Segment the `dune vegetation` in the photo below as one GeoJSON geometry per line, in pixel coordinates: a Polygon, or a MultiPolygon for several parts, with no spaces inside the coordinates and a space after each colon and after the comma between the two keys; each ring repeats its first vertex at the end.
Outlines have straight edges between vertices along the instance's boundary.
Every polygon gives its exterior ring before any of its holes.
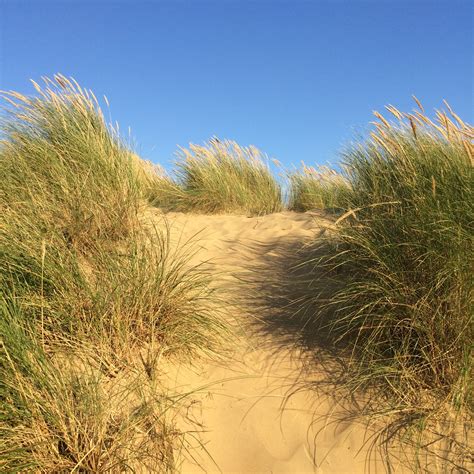
{"type": "Polygon", "coordinates": [[[316,236],[286,276],[304,279],[304,294],[288,305],[308,320],[345,362],[344,391],[373,394],[362,414],[391,417],[388,436],[405,429],[420,433],[437,424],[443,439],[453,439],[453,452],[466,456],[465,442],[455,435],[456,428],[472,421],[474,387],[472,381],[474,332],[472,302],[474,195],[474,130],[449,109],[430,119],[422,109],[405,114],[390,106],[393,122],[376,113],[378,121],[369,139],[345,151],[339,172],[323,167],[286,172],[286,182],[272,174],[266,157],[257,148],[215,138],[203,145],[193,145],[179,150],[175,171],[169,175],[163,169],[139,158],[105,120],[96,97],[60,74],[35,86],[37,94],[32,98],[13,92],[3,92],[5,108],[1,121],[0,154],[1,191],[0,196],[0,471],[8,472],[120,472],[124,471],[171,472],[178,468],[176,453],[186,448],[185,435],[176,428],[175,419],[180,396],[164,392],[157,376],[162,355],[193,359],[204,354],[217,358],[224,349],[221,342],[229,331],[218,312],[219,296],[202,267],[190,264],[194,253],[192,242],[173,248],[165,212],[230,213],[259,216],[284,210],[297,211],[326,210],[335,224],[316,236]],[[151,205],[161,209],[160,220],[146,221],[151,205]]]}
{"type": "Polygon", "coordinates": [[[2,178],[1,201],[0,268],[1,314],[0,331],[0,470],[6,472],[41,471],[115,472],[124,469],[152,469],[157,472],[174,470],[173,450],[182,436],[174,429],[171,416],[174,397],[163,393],[156,381],[156,362],[162,355],[179,353],[188,356],[215,350],[224,327],[209,304],[216,297],[210,288],[207,274],[188,263],[193,251],[188,245],[178,251],[169,248],[168,227],[164,221],[151,227],[141,223],[141,208],[149,190],[148,171],[104,119],[95,96],[64,76],[57,76],[41,86],[35,83],[37,97],[27,97],[14,92],[3,93],[6,106],[1,125],[0,172],[2,178]]]}
{"type": "Polygon", "coordinates": [[[288,208],[293,211],[302,212],[313,210],[320,210],[335,211],[347,209],[348,204],[346,198],[349,192],[349,182],[342,174],[326,166],[321,166],[317,168],[308,166],[302,163],[302,169],[288,174],[289,184],[289,197],[288,208]]]}
{"type": "Polygon", "coordinates": [[[419,110],[405,114],[392,107],[387,107],[394,120],[389,121],[378,113],[376,127],[367,140],[348,149],[343,156],[340,173],[326,167],[313,168],[303,164],[302,169],[287,173],[288,200],[275,206],[264,206],[274,194],[265,173],[264,186],[253,178],[240,180],[246,173],[262,175],[252,159],[244,159],[235,144],[213,140],[205,147],[191,146],[191,152],[184,150],[178,166],[178,184],[185,195],[180,210],[203,212],[247,212],[251,214],[268,213],[285,207],[296,212],[322,210],[336,215],[333,227],[314,240],[312,251],[304,250],[305,261],[295,262],[294,278],[300,278],[303,269],[306,291],[291,303],[297,313],[304,312],[311,323],[346,361],[344,392],[372,393],[371,402],[364,408],[364,414],[391,417],[391,422],[381,435],[389,437],[395,432],[414,432],[419,445],[430,443],[429,433],[443,433],[443,439],[454,437],[453,457],[467,456],[462,433],[472,417],[474,388],[472,381],[472,343],[474,332],[472,308],[473,226],[474,219],[473,130],[448,107],[448,112],[437,112],[435,120],[429,119],[418,102],[419,110]],[[219,153],[231,146],[237,153],[219,153]],[[255,189],[266,190],[257,199],[255,189]]]}
{"type": "Polygon", "coordinates": [[[469,449],[457,437],[472,420],[474,387],[472,379],[474,326],[472,309],[473,227],[474,218],[473,129],[449,109],[449,113],[437,112],[436,120],[430,120],[421,109],[412,113],[403,113],[392,107],[388,107],[395,120],[390,122],[378,113],[376,128],[367,141],[347,150],[343,162],[349,187],[344,199],[347,210],[333,230],[315,241],[312,258],[304,263],[312,276],[307,295],[312,310],[310,317],[318,322],[317,327],[348,356],[346,386],[350,394],[359,389],[367,389],[375,395],[365,410],[372,415],[390,414],[393,422],[386,431],[389,438],[397,431],[414,430],[421,446],[433,442],[424,436],[431,428],[451,439],[451,450],[457,453],[458,461],[469,458],[469,449]]]}
{"type": "Polygon", "coordinates": [[[156,184],[153,188],[152,203],[168,210],[207,213],[241,213],[251,215],[263,215],[283,210],[282,188],[270,171],[264,155],[255,147],[243,147],[232,141],[213,138],[203,146],[191,144],[188,149],[181,148],[176,163],[176,177],[173,179],[161,173],[157,174],[156,184]]]}

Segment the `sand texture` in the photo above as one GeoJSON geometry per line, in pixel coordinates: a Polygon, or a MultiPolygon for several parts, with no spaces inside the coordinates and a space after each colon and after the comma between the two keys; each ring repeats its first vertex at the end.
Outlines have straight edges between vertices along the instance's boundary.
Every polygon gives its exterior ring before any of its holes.
{"type": "MultiPolygon", "coordinates": [[[[272,288],[272,280],[286,272],[284,255],[291,255],[301,244],[328,223],[322,216],[285,212],[262,217],[255,217],[214,215],[210,216],[174,213],[166,215],[171,227],[172,240],[176,245],[193,237],[199,249],[192,263],[201,263],[213,274],[213,284],[221,289],[223,295],[219,304],[222,315],[236,330],[227,343],[228,356],[220,362],[205,360],[193,365],[172,363],[165,370],[166,383],[178,392],[193,391],[186,415],[201,426],[199,437],[201,445],[196,441],[181,467],[182,472],[265,473],[344,473],[387,472],[376,449],[371,449],[370,434],[361,422],[349,421],[330,393],[315,389],[310,383],[328,373],[315,362],[308,364],[309,355],[293,336],[296,331],[282,327],[271,327],[272,313],[264,314],[259,302],[267,284],[274,293],[278,291],[278,280],[272,288]]],[[[397,465],[392,472],[409,472],[397,465]]],[[[192,422],[183,429],[194,429],[192,422]]]]}

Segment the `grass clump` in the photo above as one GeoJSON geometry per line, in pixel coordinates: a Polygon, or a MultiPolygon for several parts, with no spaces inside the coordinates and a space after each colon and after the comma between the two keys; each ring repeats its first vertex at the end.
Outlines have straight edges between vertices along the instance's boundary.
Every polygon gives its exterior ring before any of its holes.
{"type": "Polygon", "coordinates": [[[283,208],[281,187],[274,178],[265,162],[261,152],[254,147],[241,147],[236,142],[213,139],[203,146],[190,145],[190,149],[181,149],[177,166],[177,182],[182,190],[182,194],[176,201],[176,208],[206,213],[226,213],[239,212],[251,215],[261,215],[279,211],[283,208]]]}
{"type": "Polygon", "coordinates": [[[319,168],[309,167],[303,163],[303,167],[302,171],[294,172],[289,174],[290,189],[288,209],[299,212],[305,212],[311,210],[321,210],[334,211],[345,209],[347,205],[347,195],[349,191],[349,183],[341,174],[330,168],[325,166],[320,166],[319,168]]]}
{"type": "Polygon", "coordinates": [[[154,226],[149,231],[140,235],[125,248],[115,251],[102,252],[95,257],[96,270],[91,283],[92,305],[80,326],[84,333],[94,333],[98,341],[105,342],[105,348],[113,346],[116,353],[120,353],[123,360],[130,356],[146,354],[146,370],[154,369],[153,357],[176,355],[191,358],[199,353],[218,355],[221,336],[227,330],[216,316],[218,299],[215,291],[210,288],[210,276],[197,265],[190,265],[189,261],[195,253],[190,241],[175,249],[170,246],[169,228],[161,229],[154,226]]]}
{"type": "Polygon", "coordinates": [[[24,214],[34,209],[33,215],[40,226],[44,223],[61,230],[65,238],[84,247],[89,240],[99,238],[116,240],[125,237],[134,226],[140,198],[143,190],[137,163],[126,146],[120,139],[117,130],[107,125],[93,93],[82,89],[78,84],[59,75],[53,80],[46,78],[44,88],[34,83],[39,97],[24,96],[14,92],[3,93],[3,97],[11,106],[6,108],[2,123],[3,136],[1,142],[2,199],[7,209],[13,207],[24,214]]]}
{"type": "Polygon", "coordinates": [[[173,446],[180,436],[169,421],[167,412],[174,402],[166,396],[157,397],[149,382],[135,375],[128,380],[107,380],[99,371],[88,364],[86,368],[62,358],[52,358],[45,353],[34,330],[28,323],[24,314],[12,295],[3,295],[0,301],[0,408],[0,469],[4,472],[91,472],[98,473],[126,471],[132,469],[142,469],[154,472],[173,472],[173,446]]]}
{"type": "MultiPolygon", "coordinates": [[[[0,260],[2,290],[14,290],[33,319],[41,321],[43,331],[81,335],[87,338],[92,332],[114,334],[112,326],[128,328],[119,330],[144,339],[143,326],[147,327],[148,335],[171,321],[185,329],[187,321],[194,329],[182,340],[193,341],[192,331],[198,331],[198,324],[191,323],[192,316],[203,323],[213,320],[206,306],[208,279],[200,270],[187,265],[191,250],[171,251],[167,224],[147,230],[142,218],[143,201],[150,189],[150,170],[120,139],[116,131],[107,126],[94,95],[62,76],[57,76],[55,80],[45,79],[46,90],[35,84],[40,97],[25,97],[14,92],[5,95],[10,105],[2,122],[0,173],[6,178],[2,182],[1,204],[3,211],[0,238],[0,260]]],[[[160,339],[180,331],[162,328],[160,339]]]]}
{"type": "Polygon", "coordinates": [[[150,204],[166,211],[171,211],[180,207],[184,202],[186,197],[182,187],[170,176],[166,172],[160,165],[154,165],[147,162],[145,167],[147,188],[146,196],[150,204]]]}
{"type": "Polygon", "coordinates": [[[169,453],[176,434],[166,421],[164,413],[171,405],[155,383],[160,357],[170,353],[187,355],[217,350],[221,334],[225,329],[216,316],[214,295],[210,289],[208,276],[198,267],[190,266],[191,246],[174,250],[166,223],[145,224],[146,206],[144,202],[150,191],[150,173],[146,166],[121,140],[117,131],[107,124],[92,92],[85,91],[74,81],[58,76],[46,80],[43,88],[36,84],[37,97],[27,97],[14,92],[5,93],[4,98],[8,103],[1,124],[0,159],[1,190],[0,245],[1,350],[0,363],[4,383],[0,388],[0,469],[15,472],[30,468],[43,472],[63,471],[102,472],[142,469],[160,472],[173,469],[173,455],[169,453]]]}
{"type": "Polygon", "coordinates": [[[351,188],[347,201],[351,210],[340,221],[332,250],[315,260],[325,274],[315,284],[314,293],[322,294],[321,284],[329,281],[333,293],[323,305],[319,315],[325,331],[352,353],[350,388],[376,387],[378,391],[374,411],[385,409],[397,418],[398,427],[429,426],[447,421],[443,431],[451,436],[457,422],[472,418],[473,402],[473,349],[474,331],[472,307],[473,227],[474,217],[473,128],[453,113],[437,112],[436,120],[430,120],[422,111],[405,114],[389,106],[397,121],[391,123],[377,113],[376,129],[367,142],[351,149],[344,156],[351,188]]]}

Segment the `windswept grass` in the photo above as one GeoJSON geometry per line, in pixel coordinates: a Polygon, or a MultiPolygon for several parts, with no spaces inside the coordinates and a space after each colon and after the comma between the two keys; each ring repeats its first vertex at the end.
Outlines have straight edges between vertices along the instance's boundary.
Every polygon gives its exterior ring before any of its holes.
{"type": "Polygon", "coordinates": [[[90,472],[98,473],[126,471],[140,469],[149,472],[173,472],[175,462],[172,451],[181,443],[181,435],[173,426],[170,414],[174,401],[165,395],[160,395],[148,380],[132,374],[126,379],[108,379],[90,365],[73,364],[65,358],[50,358],[39,345],[40,337],[34,333],[12,295],[3,295],[0,301],[0,400],[0,469],[4,472],[90,472]]]}
{"type": "MultiPolygon", "coordinates": [[[[473,349],[474,331],[472,307],[473,227],[474,217],[473,128],[453,113],[438,112],[435,120],[430,120],[422,111],[403,113],[392,107],[387,107],[397,121],[391,123],[377,113],[376,129],[367,142],[349,150],[344,157],[351,187],[348,201],[351,211],[345,215],[332,238],[334,245],[311,263],[318,266],[319,278],[312,282],[314,298],[322,301],[318,315],[322,330],[351,354],[349,389],[376,387],[377,393],[372,413],[389,413],[397,419],[392,427],[404,428],[408,426],[429,427],[440,421],[439,430],[455,439],[456,423],[462,432],[462,420],[472,420],[473,400],[473,349]]],[[[464,452],[457,462],[466,463],[468,454],[464,452]]]]}
{"type": "Polygon", "coordinates": [[[137,169],[139,165],[113,128],[107,125],[97,101],[92,92],[82,90],[79,85],[61,76],[57,76],[55,80],[46,79],[44,88],[35,83],[39,97],[27,97],[14,92],[3,93],[3,98],[10,104],[2,121],[2,137],[1,144],[2,200],[7,209],[13,207],[24,214],[31,211],[39,226],[45,224],[61,231],[68,240],[82,246],[87,246],[88,241],[99,238],[116,240],[126,236],[135,224],[139,201],[143,191],[143,184],[137,169]]]}
{"type": "MultiPolygon", "coordinates": [[[[27,97],[11,91],[2,95],[8,104],[1,122],[0,169],[0,470],[7,472],[60,472],[169,471],[175,469],[174,449],[181,436],[167,420],[174,403],[156,385],[160,357],[167,354],[215,353],[226,329],[216,315],[216,296],[210,288],[209,276],[198,266],[191,266],[192,246],[172,249],[167,224],[145,225],[146,200],[167,210],[260,215],[283,210],[282,191],[259,150],[213,139],[203,146],[194,145],[180,151],[176,180],[140,160],[120,138],[117,130],[107,124],[95,96],[71,80],[58,76],[36,85],[37,97],[27,97]]],[[[311,314],[319,339],[341,351],[348,367],[346,388],[377,394],[366,407],[369,414],[393,416],[387,437],[404,427],[418,427],[420,446],[432,441],[423,434],[434,426],[452,444],[448,453],[457,468],[464,469],[467,450],[456,428],[470,426],[474,404],[472,292],[474,198],[473,149],[474,130],[450,110],[430,120],[422,110],[407,114],[390,107],[395,123],[380,116],[370,139],[345,153],[344,177],[328,169],[303,168],[303,172],[290,174],[290,208],[301,212],[309,209],[344,210],[333,230],[316,240],[314,254],[290,275],[305,273],[304,295],[287,305],[306,303],[299,315],[311,314]]]]}
{"type": "MultiPolygon", "coordinates": [[[[3,177],[1,203],[4,211],[0,247],[3,287],[12,287],[28,307],[33,318],[41,321],[44,330],[57,334],[80,334],[85,337],[93,332],[112,335],[120,327],[119,333],[143,339],[146,325],[148,338],[160,326],[171,324],[186,331],[185,319],[197,331],[199,324],[190,323],[192,318],[204,324],[212,319],[204,303],[206,299],[207,277],[201,272],[186,265],[190,252],[171,252],[167,225],[146,232],[138,217],[141,201],[149,190],[149,170],[120,140],[116,132],[108,127],[93,95],[59,75],[55,83],[47,78],[45,92],[38,86],[39,98],[28,98],[9,92],[6,97],[11,104],[3,128],[0,169],[3,177]]],[[[179,331],[170,328],[161,330],[160,340],[179,331]]],[[[193,340],[193,334],[182,338],[184,347],[193,340]]]]}
{"type": "Polygon", "coordinates": [[[279,211],[283,208],[281,188],[270,171],[261,152],[254,147],[241,147],[236,142],[213,139],[203,146],[191,145],[189,149],[181,149],[177,163],[177,182],[183,193],[176,201],[175,208],[181,210],[187,210],[208,213],[246,213],[250,215],[261,215],[279,211]]]}
{"type": "Polygon", "coordinates": [[[290,185],[289,198],[289,202],[288,206],[290,210],[301,212],[312,210],[325,210],[332,211],[345,209],[347,205],[347,196],[349,192],[349,183],[341,174],[330,168],[325,166],[321,166],[317,168],[306,166],[303,162],[302,171],[292,172],[288,174],[290,185]]]}
{"type": "Polygon", "coordinates": [[[0,266],[2,390],[0,397],[0,469],[15,472],[29,468],[44,472],[62,471],[103,472],[140,468],[159,472],[173,469],[172,443],[177,434],[165,422],[161,412],[171,404],[152,383],[161,356],[172,353],[187,356],[216,351],[224,328],[216,314],[216,298],[209,286],[209,277],[199,268],[188,264],[193,252],[191,244],[176,250],[170,246],[167,222],[152,228],[143,224],[144,200],[150,191],[150,171],[120,139],[117,131],[107,124],[93,94],[63,76],[57,76],[42,87],[35,83],[38,97],[26,97],[14,92],[3,93],[7,106],[1,123],[0,162],[1,187],[0,266]],[[88,354],[83,364],[73,363],[82,354],[88,354]],[[136,374],[130,379],[124,375],[133,369],[136,374]]]}
{"type": "Polygon", "coordinates": [[[166,211],[178,210],[180,206],[183,206],[186,199],[186,196],[182,187],[170,176],[166,172],[160,165],[147,165],[146,169],[147,177],[147,198],[149,203],[166,211]]]}
{"type": "Polygon", "coordinates": [[[183,243],[178,249],[171,248],[168,224],[162,223],[163,229],[154,228],[137,236],[128,246],[117,251],[102,252],[95,257],[96,270],[92,285],[92,307],[81,324],[83,332],[95,332],[97,340],[106,341],[105,347],[113,345],[117,353],[121,353],[123,359],[145,349],[148,357],[154,357],[150,352],[157,351],[160,357],[178,354],[182,357],[196,357],[199,353],[217,356],[221,349],[222,335],[226,333],[226,328],[217,317],[219,296],[210,287],[210,276],[198,266],[190,265],[189,261],[195,253],[192,242],[183,243]]]}

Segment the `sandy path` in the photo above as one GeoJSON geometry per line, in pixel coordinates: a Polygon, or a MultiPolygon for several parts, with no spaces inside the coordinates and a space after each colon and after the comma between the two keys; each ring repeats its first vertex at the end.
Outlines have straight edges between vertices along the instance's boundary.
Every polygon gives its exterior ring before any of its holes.
{"type": "Polygon", "coordinates": [[[182,466],[182,472],[267,473],[301,473],[305,472],[336,473],[382,472],[386,470],[375,460],[367,461],[368,449],[363,446],[366,435],[365,428],[354,423],[329,423],[335,407],[331,399],[308,390],[302,390],[288,398],[288,394],[296,388],[303,386],[306,378],[315,375],[305,373],[303,361],[295,350],[284,350],[273,341],[271,336],[258,334],[248,322],[259,315],[242,306],[235,292],[253,291],[238,280],[257,261],[294,242],[300,242],[312,236],[325,222],[309,215],[285,212],[257,218],[249,218],[242,216],[200,216],[185,214],[168,214],[174,240],[184,241],[197,234],[199,253],[195,256],[196,262],[206,261],[216,274],[215,285],[225,287],[227,298],[224,302],[223,315],[238,328],[240,334],[228,342],[233,357],[223,363],[206,361],[195,367],[185,366],[173,367],[168,370],[169,383],[179,391],[201,389],[194,396],[188,415],[202,424],[204,432],[200,436],[203,446],[192,450],[195,459],[186,459],[182,466]]]}

